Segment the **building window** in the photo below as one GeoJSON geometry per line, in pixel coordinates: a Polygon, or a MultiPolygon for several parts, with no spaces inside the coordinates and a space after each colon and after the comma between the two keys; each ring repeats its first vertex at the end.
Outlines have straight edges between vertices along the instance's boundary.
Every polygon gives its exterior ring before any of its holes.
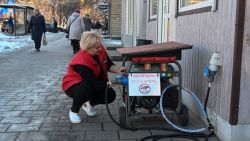
{"type": "Polygon", "coordinates": [[[158,0],[149,0],[149,21],[152,20],[156,20],[157,18],[157,14],[158,6],[157,8],[158,2],[158,0]]]}
{"type": "Polygon", "coordinates": [[[209,9],[211,12],[211,8],[215,6],[216,2],[216,0],[179,0],[179,12],[183,12],[195,10],[200,9],[210,8],[209,9]]]}

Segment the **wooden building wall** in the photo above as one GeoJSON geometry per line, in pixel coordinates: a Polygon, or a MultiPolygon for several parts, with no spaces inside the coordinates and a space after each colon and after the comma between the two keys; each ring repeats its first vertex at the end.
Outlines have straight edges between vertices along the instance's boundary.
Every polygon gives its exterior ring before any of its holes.
{"type": "Polygon", "coordinates": [[[112,0],[111,4],[110,19],[110,33],[111,37],[121,37],[121,2],[123,1],[119,0],[112,0]]]}
{"type": "Polygon", "coordinates": [[[214,82],[211,87],[210,96],[208,106],[210,108],[218,114],[225,120],[229,121],[230,107],[231,92],[232,78],[232,67],[234,40],[235,26],[236,4],[236,0],[218,0],[218,10],[215,12],[208,12],[196,14],[181,16],[177,17],[176,34],[176,41],[191,44],[193,45],[193,49],[185,51],[184,50],[181,63],[183,68],[183,83],[184,87],[191,89],[193,91],[204,101],[206,93],[207,82],[203,75],[203,70],[208,64],[213,52],[221,52],[223,62],[223,66],[217,74],[214,82]]]}
{"type": "Polygon", "coordinates": [[[146,39],[153,40],[153,43],[157,43],[157,21],[155,20],[153,21],[147,21],[146,26],[146,39]]]}
{"type": "Polygon", "coordinates": [[[250,62],[249,64],[250,58],[250,1],[248,0],[246,2],[245,28],[243,47],[242,62],[241,79],[240,98],[239,118],[239,123],[241,124],[250,123],[250,108],[249,104],[250,98],[250,62]]]}

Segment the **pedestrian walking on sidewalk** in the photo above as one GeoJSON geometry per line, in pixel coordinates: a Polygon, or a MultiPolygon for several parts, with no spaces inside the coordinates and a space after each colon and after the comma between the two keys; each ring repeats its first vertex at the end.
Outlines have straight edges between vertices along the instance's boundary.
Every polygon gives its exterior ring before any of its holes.
{"type": "Polygon", "coordinates": [[[102,28],[102,26],[99,19],[95,21],[94,21],[93,25],[93,29],[96,29],[97,31],[102,28]]]}
{"type": "Polygon", "coordinates": [[[80,50],[80,46],[79,42],[81,37],[81,34],[85,31],[85,27],[83,19],[80,15],[80,10],[76,9],[69,18],[67,22],[67,29],[69,32],[69,39],[71,40],[71,44],[73,48],[73,53],[75,54],[80,50]]]}
{"type": "MultiPolygon", "coordinates": [[[[72,123],[80,123],[81,119],[78,114],[81,108],[86,112],[88,116],[95,116],[96,112],[92,107],[99,104],[105,104],[105,92],[107,85],[108,78],[107,71],[123,75],[126,68],[117,66],[111,61],[105,49],[102,44],[101,37],[97,33],[93,32],[84,32],[84,34],[82,35],[80,43],[81,47],[80,51],[73,57],[69,64],[67,73],[64,76],[62,83],[62,88],[69,97],[73,99],[73,103],[71,109],[69,113],[69,117],[72,123]]],[[[115,91],[112,88],[108,88],[108,103],[114,102],[116,95],[115,91]]]]}
{"type": "Polygon", "coordinates": [[[107,16],[105,16],[104,25],[104,32],[105,30],[104,34],[107,35],[108,33],[108,20],[107,16]]]}
{"type": "Polygon", "coordinates": [[[83,18],[85,26],[85,30],[87,31],[91,31],[92,23],[91,18],[90,20],[89,14],[86,14],[84,18],[83,18]]]}
{"type": "Polygon", "coordinates": [[[8,24],[9,26],[8,30],[9,34],[13,34],[14,30],[14,24],[12,16],[10,16],[8,20],[8,24]]]}
{"type": "Polygon", "coordinates": [[[33,42],[34,40],[35,46],[36,51],[40,51],[41,43],[41,41],[43,33],[45,34],[46,31],[45,22],[44,16],[40,14],[39,9],[34,9],[33,11],[33,15],[31,17],[29,24],[28,31],[32,30],[31,31],[32,35],[31,34],[32,38],[33,42]]]}
{"type": "Polygon", "coordinates": [[[54,33],[57,33],[58,31],[58,23],[56,19],[54,17],[53,22],[54,33]]]}

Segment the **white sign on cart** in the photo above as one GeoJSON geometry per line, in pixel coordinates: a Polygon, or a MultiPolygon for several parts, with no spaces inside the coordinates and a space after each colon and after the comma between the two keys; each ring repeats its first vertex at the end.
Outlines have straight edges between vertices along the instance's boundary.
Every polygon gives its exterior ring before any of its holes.
{"type": "Polygon", "coordinates": [[[129,82],[129,96],[159,96],[161,95],[160,86],[160,74],[158,73],[130,73],[128,78],[129,82]]]}

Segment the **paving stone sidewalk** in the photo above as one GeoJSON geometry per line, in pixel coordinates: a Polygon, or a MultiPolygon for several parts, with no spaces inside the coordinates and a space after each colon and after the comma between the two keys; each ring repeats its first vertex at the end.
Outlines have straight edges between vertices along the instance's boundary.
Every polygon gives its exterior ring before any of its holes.
{"type": "MultiPolygon", "coordinates": [[[[72,103],[72,100],[65,95],[61,90],[61,80],[66,70],[67,65],[69,61],[73,56],[69,41],[63,33],[58,33],[58,40],[50,41],[47,46],[41,48],[41,52],[37,52],[36,53],[32,43],[29,47],[6,54],[0,54],[0,137],[0,141],[139,141],[140,138],[150,135],[157,134],[163,134],[170,133],[165,131],[147,130],[133,131],[123,130],[116,126],[109,118],[104,105],[96,106],[97,112],[97,117],[88,117],[82,110],[80,113],[82,120],[82,124],[71,124],[68,117],[68,113],[72,103]]],[[[140,127],[146,126],[145,123],[152,126],[156,126],[167,127],[168,125],[161,119],[154,117],[148,119],[138,118],[138,117],[131,120],[130,125],[140,127]]],[[[120,89],[116,88],[118,97],[116,101],[109,106],[113,115],[117,117],[118,113],[120,89]]],[[[163,139],[166,141],[182,141],[185,139],[163,139]]],[[[218,140],[214,137],[213,137],[209,140],[216,141],[218,140]]]]}

